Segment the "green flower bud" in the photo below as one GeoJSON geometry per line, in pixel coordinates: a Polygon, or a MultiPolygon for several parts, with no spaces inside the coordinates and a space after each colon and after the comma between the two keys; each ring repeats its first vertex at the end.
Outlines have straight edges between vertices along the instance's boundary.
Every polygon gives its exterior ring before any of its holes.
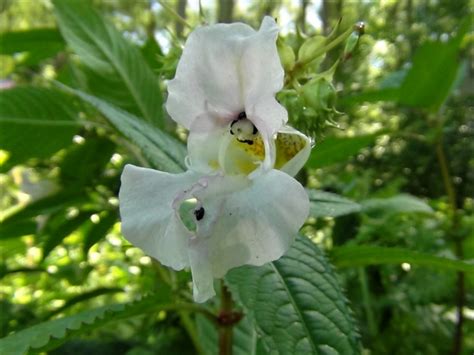
{"type": "Polygon", "coordinates": [[[298,61],[303,64],[307,64],[318,58],[323,59],[325,54],[325,53],[318,54],[319,50],[324,47],[326,40],[325,36],[314,36],[307,39],[301,46],[298,52],[298,61]]]}
{"type": "Polygon", "coordinates": [[[277,47],[280,59],[283,67],[285,71],[286,72],[290,71],[294,66],[295,62],[295,54],[292,48],[287,44],[284,41],[280,36],[277,41],[277,47]]]}

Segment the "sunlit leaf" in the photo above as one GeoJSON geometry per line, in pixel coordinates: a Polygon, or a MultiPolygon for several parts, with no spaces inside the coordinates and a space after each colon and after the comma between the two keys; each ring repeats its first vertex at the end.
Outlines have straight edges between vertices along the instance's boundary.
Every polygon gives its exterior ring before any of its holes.
{"type": "Polygon", "coordinates": [[[361,208],[359,204],[341,196],[333,193],[317,190],[309,189],[307,190],[310,200],[310,215],[313,217],[336,217],[348,214],[360,212],[361,208]]]}
{"type": "Polygon", "coordinates": [[[184,160],[186,153],[184,145],[159,129],[139,119],[131,114],[116,107],[100,99],[84,93],[80,91],[64,87],[68,91],[76,95],[88,103],[92,105],[102,113],[118,131],[131,140],[136,146],[140,148],[154,167],[171,172],[180,172],[185,169],[184,160]]]}
{"type": "Polygon", "coordinates": [[[72,143],[72,137],[78,130],[79,124],[76,119],[77,113],[72,108],[70,100],[67,96],[55,90],[27,86],[4,90],[0,90],[0,149],[10,152],[11,156],[2,168],[4,169],[23,162],[29,158],[45,158],[72,143]]]}
{"type": "Polygon", "coordinates": [[[120,78],[113,90],[125,90],[143,117],[149,122],[155,125],[163,125],[162,95],[157,78],[147,64],[137,47],[130,43],[86,1],[78,0],[54,0],[55,12],[61,32],[69,45],[79,56],[83,63],[95,71],[113,78],[120,78]]]}
{"type": "Polygon", "coordinates": [[[354,267],[371,265],[390,264],[397,264],[408,263],[432,268],[440,270],[461,271],[474,273],[474,261],[468,262],[419,252],[407,249],[360,245],[361,246],[345,246],[334,248],[331,252],[331,258],[336,266],[340,268],[349,267],[354,267]]]}
{"type": "Polygon", "coordinates": [[[433,211],[429,205],[417,197],[406,194],[401,194],[388,198],[378,198],[368,199],[361,202],[362,210],[365,214],[374,215],[384,213],[390,214],[395,213],[432,213],[433,211]]]}
{"type": "Polygon", "coordinates": [[[246,266],[232,270],[226,278],[228,285],[237,301],[243,305],[247,317],[252,321],[262,338],[263,343],[270,352],[289,354],[358,354],[360,350],[356,326],[344,295],[333,271],[320,249],[307,238],[299,236],[284,258],[260,267],[246,266]]]}
{"type": "Polygon", "coordinates": [[[379,134],[373,134],[369,135],[365,135],[353,137],[330,137],[326,138],[321,142],[317,142],[311,153],[311,155],[306,165],[307,167],[314,168],[319,168],[346,161],[348,159],[352,156],[358,153],[361,149],[373,144],[379,134]]]}
{"type": "Polygon", "coordinates": [[[80,335],[103,326],[107,324],[139,315],[159,311],[165,306],[162,302],[162,298],[150,296],[140,301],[134,302],[127,304],[114,304],[88,310],[69,316],[41,323],[15,333],[7,337],[0,339],[0,353],[11,355],[22,355],[32,351],[37,352],[51,350],[65,342],[66,340],[73,339],[80,335]]]}
{"type": "Polygon", "coordinates": [[[65,47],[65,43],[59,31],[53,28],[45,28],[41,29],[34,29],[19,31],[0,33],[0,54],[11,55],[19,53],[27,52],[26,56],[20,63],[29,65],[36,64],[42,60],[53,56],[65,47]]]}

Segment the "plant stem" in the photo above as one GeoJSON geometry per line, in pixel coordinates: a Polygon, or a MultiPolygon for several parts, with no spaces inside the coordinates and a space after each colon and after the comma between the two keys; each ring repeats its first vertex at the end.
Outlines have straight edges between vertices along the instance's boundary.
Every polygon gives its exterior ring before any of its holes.
{"type": "MultiPolygon", "coordinates": [[[[458,259],[463,259],[464,255],[462,240],[457,234],[459,227],[459,217],[457,203],[456,193],[449,170],[447,158],[443,146],[442,135],[436,144],[436,153],[441,172],[445,190],[448,196],[448,200],[450,205],[451,219],[451,224],[449,234],[451,235],[455,245],[455,253],[458,259]]],[[[459,355],[462,353],[463,333],[463,323],[464,325],[463,309],[466,301],[465,290],[465,276],[463,272],[458,272],[457,277],[456,312],[456,320],[453,344],[452,353],[454,355],[459,355]]]]}
{"type": "Polygon", "coordinates": [[[219,318],[220,318],[219,331],[219,355],[232,355],[232,349],[233,327],[234,323],[225,321],[231,317],[233,312],[232,308],[233,306],[231,294],[225,285],[223,279],[221,282],[221,306],[219,318]]]}
{"type": "Polygon", "coordinates": [[[372,340],[376,338],[377,332],[377,328],[374,316],[371,305],[371,299],[369,290],[368,285],[366,272],[364,268],[360,267],[359,266],[358,271],[359,281],[361,288],[363,304],[366,312],[368,328],[370,336],[372,340]]]}

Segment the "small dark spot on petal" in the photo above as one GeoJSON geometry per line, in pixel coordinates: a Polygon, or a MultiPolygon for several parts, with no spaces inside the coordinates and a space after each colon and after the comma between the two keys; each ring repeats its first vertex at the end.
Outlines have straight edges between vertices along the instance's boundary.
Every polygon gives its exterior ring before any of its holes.
{"type": "Polygon", "coordinates": [[[238,117],[239,121],[241,119],[245,119],[247,117],[245,112],[240,112],[242,113],[239,113],[238,117]]]}
{"type": "Polygon", "coordinates": [[[205,211],[203,207],[199,207],[201,208],[194,210],[194,214],[197,220],[198,221],[199,221],[204,217],[205,213],[205,211]]]}

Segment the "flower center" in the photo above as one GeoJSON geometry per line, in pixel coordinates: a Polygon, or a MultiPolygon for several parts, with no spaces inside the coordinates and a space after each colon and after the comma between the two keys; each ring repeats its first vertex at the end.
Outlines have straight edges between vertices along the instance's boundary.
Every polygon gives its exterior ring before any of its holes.
{"type": "Polygon", "coordinates": [[[231,135],[234,135],[239,142],[244,143],[251,145],[253,144],[257,136],[258,131],[254,124],[249,120],[247,118],[245,112],[241,112],[238,116],[238,118],[231,123],[230,127],[230,131],[231,135]]]}

